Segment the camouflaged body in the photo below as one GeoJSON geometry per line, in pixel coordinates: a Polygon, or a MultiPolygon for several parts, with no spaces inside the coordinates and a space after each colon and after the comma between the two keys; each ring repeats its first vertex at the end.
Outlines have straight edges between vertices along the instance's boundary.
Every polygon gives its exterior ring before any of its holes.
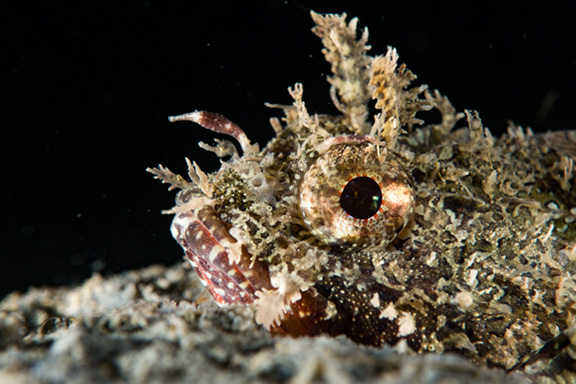
{"type": "MultiPolygon", "coordinates": [[[[244,151],[242,156],[223,150],[224,143],[210,150],[232,155],[217,172],[208,175],[196,172],[196,183],[184,183],[162,167],[155,174],[181,188],[174,211],[180,214],[191,200],[205,199],[206,205],[190,205],[189,211],[196,215],[208,205],[243,249],[246,264],[264,266],[270,281],[255,289],[256,320],[278,334],[291,318],[308,318],[309,334],[345,334],[356,342],[374,346],[403,343],[416,352],[457,352],[480,364],[510,369],[515,367],[573,380],[565,355],[575,357],[573,327],[576,316],[576,190],[573,164],[576,159],[576,131],[534,134],[512,124],[501,138],[493,137],[475,112],[458,113],[440,93],[407,86],[416,77],[397,63],[394,49],[384,57],[367,56],[366,33],[357,39],[355,20],[346,25],[343,15],[314,16],[316,34],[323,39],[325,56],[332,65],[332,98],[342,115],[309,115],[302,101],[302,86],[290,90],[295,104],[283,107],[285,118],[271,121],[277,135],[263,150],[244,151]],[[333,145],[360,145],[380,147],[385,161],[399,163],[413,187],[414,205],[406,226],[388,243],[364,248],[334,245],[317,238],[302,217],[300,188],[310,168],[320,159],[331,165],[325,156],[332,140],[333,145]],[[443,117],[439,124],[426,124],[426,110],[436,108],[443,117]],[[361,143],[337,142],[338,136],[372,137],[361,143]],[[375,99],[380,113],[372,120],[368,115],[370,99],[375,99]],[[537,354],[548,340],[557,340],[563,333],[568,336],[537,354]]],[[[331,193],[332,178],[314,175],[318,193],[331,193]]],[[[357,160],[349,159],[351,169],[357,160]]]]}

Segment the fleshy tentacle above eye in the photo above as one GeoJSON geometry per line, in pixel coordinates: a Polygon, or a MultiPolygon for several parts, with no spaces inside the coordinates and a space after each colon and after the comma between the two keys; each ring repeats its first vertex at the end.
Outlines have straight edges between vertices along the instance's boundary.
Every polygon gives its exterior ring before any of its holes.
{"type": "Polygon", "coordinates": [[[419,99],[419,95],[426,91],[427,86],[409,87],[411,82],[417,78],[404,64],[398,65],[398,55],[395,49],[389,48],[385,56],[372,57],[366,53],[371,47],[367,45],[368,30],[364,29],[361,37],[357,37],[357,21],[356,17],[346,24],[346,14],[338,15],[320,15],[311,11],[311,15],[316,25],[312,31],[321,38],[324,46],[323,52],[326,59],[331,65],[334,76],[329,77],[328,81],[332,85],[330,93],[334,104],[343,114],[350,123],[350,128],[358,135],[370,134],[385,140],[389,149],[393,149],[398,135],[403,127],[423,123],[414,117],[417,112],[430,110],[434,104],[431,98],[419,99]],[[367,122],[369,114],[368,106],[371,99],[376,100],[376,107],[383,112],[376,116],[372,126],[367,122]]]}
{"type": "Polygon", "coordinates": [[[373,97],[376,101],[376,107],[382,111],[376,118],[371,132],[381,137],[388,143],[388,148],[393,149],[401,127],[424,123],[423,121],[414,117],[417,112],[430,110],[433,106],[431,100],[417,97],[427,89],[427,85],[422,85],[418,87],[409,88],[410,84],[416,77],[404,64],[397,66],[398,56],[396,49],[390,47],[386,55],[376,57],[372,65],[372,72],[370,83],[374,88],[373,97]]]}
{"type": "Polygon", "coordinates": [[[329,14],[324,16],[311,11],[311,15],[316,25],[312,30],[321,39],[324,46],[323,52],[327,61],[331,64],[334,75],[327,79],[332,86],[331,91],[332,99],[336,107],[349,119],[352,129],[358,134],[367,134],[370,128],[367,122],[368,112],[368,104],[371,98],[368,82],[370,78],[370,68],[373,58],[365,53],[371,48],[367,45],[368,35],[368,29],[364,30],[361,37],[357,39],[357,18],[353,19],[346,25],[346,14],[339,15],[329,14]]]}

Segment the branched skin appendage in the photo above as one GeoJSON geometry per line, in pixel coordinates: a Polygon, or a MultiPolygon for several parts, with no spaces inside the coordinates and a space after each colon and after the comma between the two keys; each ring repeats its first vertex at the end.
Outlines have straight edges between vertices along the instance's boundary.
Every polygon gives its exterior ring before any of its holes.
{"type": "Polygon", "coordinates": [[[374,346],[403,344],[416,352],[456,352],[479,364],[531,375],[542,380],[573,380],[576,355],[576,179],[573,172],[576,159],[576,131],[536,134],[513,125],[500,139],[492,136],[475,111],[457,113],[447,98],[422,86],[410,87],[416,76],[399,63],[396,49],[376,58],[367,55],[367,32],[357,37],[355,19],[346,25],[345,15],[313,15],[316,33],[323,41],[325,55],[333,69],[331,97],[342,115],[309,115],[303,100],[302,84],[289,89],[295,103],[284,107],[283,125],[277,118],[271,121],[277,136],[262,150],[251,142],[241,128],[222,116],[207,112],[195,112],[170,119],[192,121],[210,130],[229,135],[240,143],[241,155],[230,141],[218,141],[216,146],[200,145],[226,160],[218,171],[208,175],[188,160],[190,181],[161,167],[148,171],[179,190],[171,232],[218,304],[245,304],[254,307],[257,321],[276,335],[344,335],[359,343],[374,346]],[[442,123],[426,125],[424,112],[434,108],[442,114],[442,123]],[[368,117],[371,99],[380,113],[368,117]]]}

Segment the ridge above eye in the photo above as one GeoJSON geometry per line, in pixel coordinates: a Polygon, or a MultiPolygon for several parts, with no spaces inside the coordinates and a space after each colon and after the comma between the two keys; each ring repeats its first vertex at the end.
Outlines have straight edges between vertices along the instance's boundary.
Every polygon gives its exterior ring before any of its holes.
{"type": "Polygon", "coordinates": [[[333,145],[316,160],[304,175],[300,188],[300,208],[304,221],[314,235],[326,244],[334,246],[363,248],[385,246],[395,239],[398,234],[411,219],[414,206],[414,198],[413,181],[396,155],[370,142],[333,145]]]}

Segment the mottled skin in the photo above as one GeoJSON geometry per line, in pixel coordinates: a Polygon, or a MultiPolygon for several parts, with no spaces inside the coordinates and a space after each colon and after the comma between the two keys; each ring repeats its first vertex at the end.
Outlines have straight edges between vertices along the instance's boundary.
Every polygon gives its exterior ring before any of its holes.
{"type": "Polygon", "coordinates": [[[172,231],[218,304],[242,303],[254,306],[257,320],[275,334],[301,335],[344,334],[359,343],[375,346],[402,343],[417,352],[457,352],[477,363],[533,374],[541,380],[575,381],[576,333],[573,325],[576,317],[576,191],[573,164],[576,159],[576,131],[538,135],[511,125],[506,135],[496,139],[484,128],[476,112],[456,113],[446,98],[423,87],[409,88],[416,76],[397,63],[396,51],[390,48],[385,58],[367,56],[367,32],[357,39],[355,20],[346,25],[345,16],[313,14],[316,34],[323,39],[325,57],[332,64],[332,98],[341,116],[309,115],[302,101],[302,85],[289,90],[295,101],[292,106],[274,106],[284,109],[285,121],[271,120],[277,135],[262,151],[250,142],[241,129],[221,116],[198,111],[172,120],[192,120],[209,129],[232,136],[240,143],[243,153],[240,157],[231,143],[222,140],[217,146],[200,145],[222,157],[230,156],[219,171],[208,175],[189,163],[191,183],[162,167],[150,170],[159,178],[180,189],[172,231]],[[356,175],[372,177],[386,190],[401,190],[403,198],[384,198],[383,208],[371,219],[359,220],[338,211],[339,191],[356,175]],[[426,111],[434,107],[443,115],[441,124],[426,125],[426,111]],[[326,219],[326,212],[344,216],[337,228],[326,219]],[[367,113],[372,98],[381,112],[372,119],[367,113]],[[399,213],[384,206],[392,200],[399,213]],[[347,228],[360,229],[346,237],[347,228]]]}

